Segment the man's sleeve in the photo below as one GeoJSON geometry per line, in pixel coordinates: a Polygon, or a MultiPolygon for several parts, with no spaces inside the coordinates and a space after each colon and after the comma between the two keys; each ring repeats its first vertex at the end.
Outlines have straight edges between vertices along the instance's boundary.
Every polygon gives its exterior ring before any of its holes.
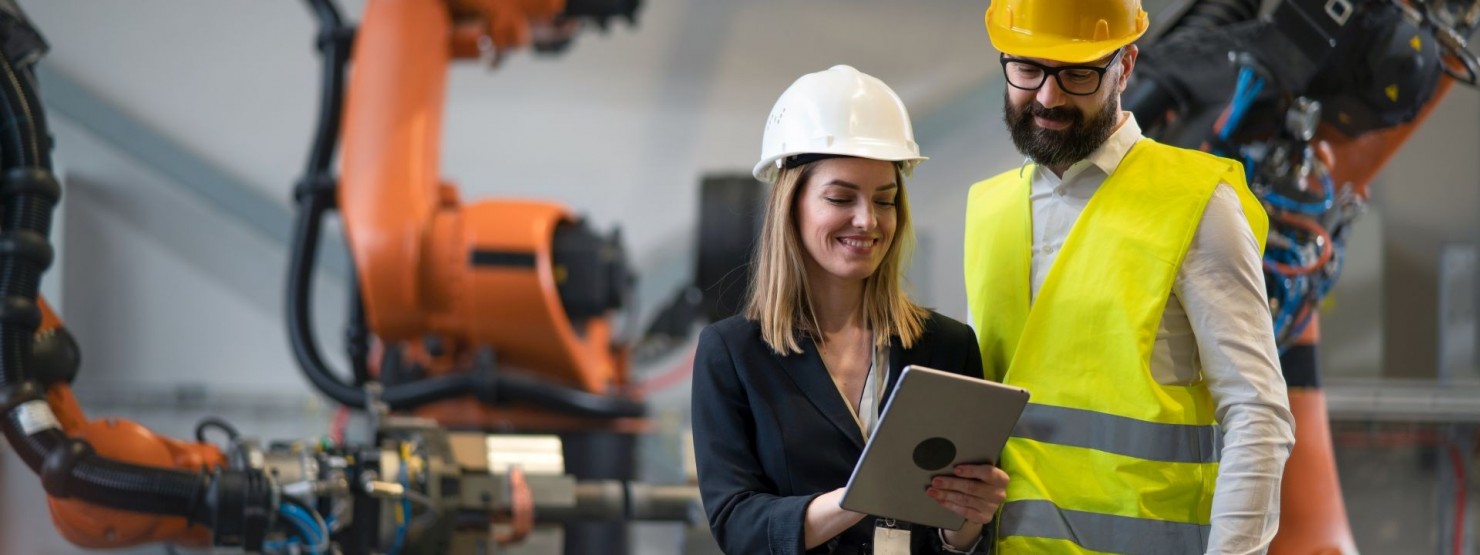
{"type": "Polygon", "coordinates": [[[1208,205],[1176,281],[1175,293],[1184,307],[1195,337],[1204,377],[1216,406],[1215,414],[1225,436],[1212,508],[1212,527],[1208,552],[1219,554],[1265,554],[1277,530],[1279,519],[1279,492],[1283,467],[1294,444],[1294,423],[1279,362],[1265,287],[1261,253],[1232,187],[1220,183],[1208,205]]]}

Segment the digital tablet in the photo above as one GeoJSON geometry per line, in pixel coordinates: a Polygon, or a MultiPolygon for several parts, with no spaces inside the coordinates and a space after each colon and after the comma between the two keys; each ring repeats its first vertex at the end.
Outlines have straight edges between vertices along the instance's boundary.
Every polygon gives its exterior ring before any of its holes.
{"type": "Polygon", "coordinates": [[[924,492],[934,476],[951,475],[956,464],[996,464],[1003,448],[1027,403],[1030,394],[1024,389],[918,366],[906,366],[851,476],[840,505],[844,509],[890,519],[950,530],[959,530],[964,522],[963,517],[941,506],[924,492]]]}

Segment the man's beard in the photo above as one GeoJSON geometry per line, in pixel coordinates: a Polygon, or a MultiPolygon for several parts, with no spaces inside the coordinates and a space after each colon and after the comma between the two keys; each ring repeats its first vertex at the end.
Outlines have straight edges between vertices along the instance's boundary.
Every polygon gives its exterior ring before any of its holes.
{"type": "Polygon", "coordinates": [[[1008,127],[1013,141],[1018,150],[1039,165],[1049,167],[1065,167],[1086,158],[1114,132],[1120,113],[1117,95],[1111,94],[1094,118],[1086,122],[1082,112],[1068,105],[1048,109],[1034,100],[1022,107],[1014,106],[1008,96],[1004,94],[1004,120],[1008,127]],[[1038,127],[1033,120],[1034,116],[1056,121],[1067,121],[1071,124],[1064,130],[1051,130],[1038,127]]]}

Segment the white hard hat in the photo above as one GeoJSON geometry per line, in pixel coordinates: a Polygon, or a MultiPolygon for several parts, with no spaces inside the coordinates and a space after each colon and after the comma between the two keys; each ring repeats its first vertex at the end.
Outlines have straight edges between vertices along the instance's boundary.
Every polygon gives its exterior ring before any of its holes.
{"type": "Polygon", "coordinates": [[[804,75],[783,92],[770,112],[764,131],[761,158],[752,172],[756,179],[772,182],[787,157],[802,154],[816,154],[850,156],[898,162],[907,176],[915,164],[927,158],[920,155],[906,108],[898,95],[880,80],[847,65],[836,65],[827,70],[804,75]]]}

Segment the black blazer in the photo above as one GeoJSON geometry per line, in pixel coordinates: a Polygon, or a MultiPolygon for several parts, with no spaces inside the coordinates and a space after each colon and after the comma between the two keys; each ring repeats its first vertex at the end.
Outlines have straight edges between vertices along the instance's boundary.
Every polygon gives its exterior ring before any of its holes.
{"type": "MultiPolygon", "coordinates": [[[[802,340],[803,354],[779,356],[764,343],[758,323],[737,316],[709,325],[701,333],[695,359],[692,390],[693,433],[699,485],[713,535],[727,554],[803,554],[805,506],[818,495],[845,486],[866,442],[823,363],[812,340],[802,340]]],[[[931,312],[921,338],[912,349],[902,349],[896,337],[890,348],[885,400],[905,366],[915,364],[981,379],[981,357],[972,329],[950,318],[931,312]]],[[[867,553],[873,536],[874,519],[866,518],[857,525],[809,553],[867,553]]],[[[911,532],[912,553],[940,553],[937,530],[916,525],[911,532]]],[[[991,542],[982,541],[977,550],[983,553],[991,542]]]]}

